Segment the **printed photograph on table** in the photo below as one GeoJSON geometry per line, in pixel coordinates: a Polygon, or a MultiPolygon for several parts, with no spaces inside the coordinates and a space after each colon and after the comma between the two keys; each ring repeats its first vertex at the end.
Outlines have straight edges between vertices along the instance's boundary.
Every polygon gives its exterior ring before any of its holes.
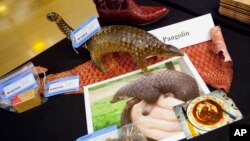
{"type": "Polygon", "coordinates": [[[183,130],[187,139],[191,139],[192,138],[216,129],[221,127],[239,120],[243,118],[243,117],[237,106],[235,104],[227,95],[224,91],[220,90],[216,90],[218,91],[214,91],[209,94],[198,97],[183,104],[175,106],[174,110],[177,116],[177,118],[180,123],[181,127],[183,130]]]}
{"type": "MultiPolygon", "coordinates": [[[[116,124],[119,128],[127,123],[134,123],[130,117],[124,117],[128,115],[123,111],[133,108],[128,105],[132,103],[133,99],[126,96],[121,99],[127,98],[124,100],[115,100],[115,94],[117,94],[119,89],[130,84],[139,79],[140,79],[146,76],[140,71],[142,70],[138,70],[133,72],[129,73],[113,78],[100,82],[86,86],[84,89],[85,105],[88,133],[92,133],[93,132],[116,124]]],[[[183,72],[180,74],[184,74],[192,78],[197,85],[199,95],[195,97],[202,95],[204,95],[210,92],[206,85],[193,65],[189,59],[185,54],[184,57],[178,57],[163,61],[153,65],[149,66],[150,75],[154,75],[160,72],[172,70],[178,72],[183,72]]],[[[186,138],[184,134],[181,130],[179,134],[172,135],[167,138],[172,138],[175,140],[186,138]]],[[[164,98],[169,96],[163,93],[164,98]]],[[[179,126],[179,124],[175,116],[176,122],[179,126]]],[[[153,112],[154,107],[153,105],[152,110],[153,112]]],[[[174,111],[172,112],[175,117],[174,111]]],[[[166,78],[164,81],[168,81],[166,78]]]]}

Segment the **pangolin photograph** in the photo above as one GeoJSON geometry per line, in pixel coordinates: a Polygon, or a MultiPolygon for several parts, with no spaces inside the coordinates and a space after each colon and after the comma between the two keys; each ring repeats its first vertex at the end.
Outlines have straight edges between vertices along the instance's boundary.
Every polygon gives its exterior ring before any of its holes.
{"type": "Polygon", "coordinates": [[[116,125],[119,127],[135,122],[140,121],[140,119],[134,119],[131,117],[138,115],[132,115],[135,108],[143,102],[144,104],[141,108],[141,112],[136,112],[142,117],[148,117],[154,113],[154,109],[158,106],[157,103],[159,103],[159,99],[167,99],[168,97],[172,97],[178,100],[184,102],[195,98],[208,92],[207,87],[198,74],[193,72],[192,67],[190,67],[190,62],[187,63],[187,60],[190,61],[186,56],[183,57],[177,57],[172,59],[166,60],[156,64],[149,67],[149,74],[145,74],[141,71],[135,71],[94,85],[90,85],[84,88],[85,94],[85,103],[89,103],[91,106],[85,106],[91,108],[85,111],[90,111],[92,112],[86,115],[91,115],[91,121],[87,121],[92,123],[93,129],[95,131],[109,126],[116,125]],[[198,82],[197,80],[202,80],[198,82]]]}

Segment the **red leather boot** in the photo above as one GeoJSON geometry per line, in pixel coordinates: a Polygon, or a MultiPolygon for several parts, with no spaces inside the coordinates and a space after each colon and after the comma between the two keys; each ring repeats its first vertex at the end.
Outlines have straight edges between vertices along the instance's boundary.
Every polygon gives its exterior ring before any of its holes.
{"type": "Polygon", "coordinates": [[[96,3],[96,8],[100,18],[110,21],[130,21],[139,25],[146,25],[157,21],[165,16],[169,11],[166,7],[154,6],[156,7],[148,6],[139,6],[133,1],[135,0],[94,0],[95,5],[96,3]]]}

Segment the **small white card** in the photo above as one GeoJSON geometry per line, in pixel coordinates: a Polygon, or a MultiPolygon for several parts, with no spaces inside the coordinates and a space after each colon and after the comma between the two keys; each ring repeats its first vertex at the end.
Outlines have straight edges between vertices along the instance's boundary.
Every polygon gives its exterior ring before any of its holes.
{"type": "Polygon", "coordinates": [[[1,98],[6,99],[11,98],[16,95],[24,92],[32,88],[37,86],[37,84],[33,74],[32,70],[27,70],[29,71],[26,71],[17,75],[18,76],[13,77],[10,79],[1,83],[1,90],[3,93],[3,95],[1,95],[1,98]]]}
{"type": "Polygon", "coordinates": [[[207,14],[202,16],[188,20],[174,24],[160,28],[153,30],[149,31],[149,33],[150,33],[157,37],[158,39],[167,44],[170,44],[179,48],[187,47],[188,46],[203,42],[210,40],[211,40],[210,31],[213,26],[214,28],[214,23],[211,14],[207,14]]]}
{"type": "Polygon", "coordinates": [[[58,94],[62,94],[62,93],[74,91],[79,90],[79,76],[77,75],[78,76],[67,77],[60,79],[48,82],[47,84],[46,82],[45,88],[45,92],[44,96],[47,97],[53,96],[58,94]]]}
{"type": "Polygon", "coordinates": [[[72,42],[72,44],[74,48],[78,48],[80,46],[94,35],[99,31],[101,30],[100,24],[99,23],[96,17],[94,16],[92,17],[84,23],[78,28],[76,29],[72,32],[71,33],[70,37],[72,42]]]}

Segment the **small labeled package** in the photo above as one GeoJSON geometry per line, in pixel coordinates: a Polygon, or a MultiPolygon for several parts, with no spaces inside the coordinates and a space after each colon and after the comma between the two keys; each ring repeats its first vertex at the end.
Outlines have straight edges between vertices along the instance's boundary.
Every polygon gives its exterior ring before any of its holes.
{"type": "Polygon", "coordinates": [[[40,85],[40,79],[32,62],[26,64],[12,72],[0,78],[0,108],[6,109],[6,110],[14,112],[21,113],[42,104],[43,99],[38,93],[38,89],[40,85]]]}
{"type": "Polygon", "coordinates": [[[15,96],[12,100],[12,104],[15,109],[18,113],[21,113],[28,110],[33,108],[34,107],[41,105],[41,99],[40,95],[36,92],[36,89],[32,89],[30,90],[29,90],[21,94],[15,96]]]}

